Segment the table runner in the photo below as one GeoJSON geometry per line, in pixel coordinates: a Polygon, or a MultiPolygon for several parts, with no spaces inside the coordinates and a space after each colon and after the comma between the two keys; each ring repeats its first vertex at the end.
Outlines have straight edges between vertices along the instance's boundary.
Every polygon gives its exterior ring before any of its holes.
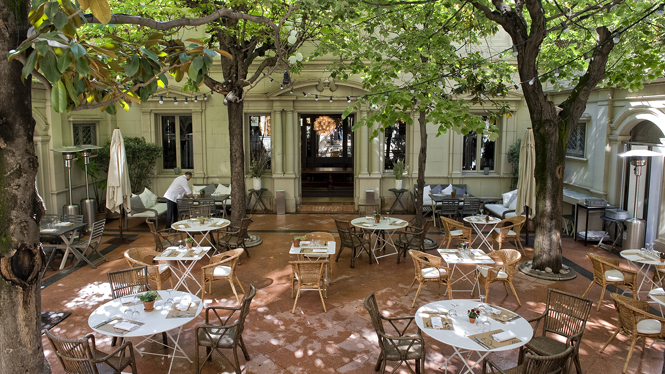
{"type": "Polygon", "coordinates": [[[470,335],[468,336],[472,341],[477,342],[476,339],[477,338],[490,349],[500,348],[508,345],[520,343],[521,341],[519,338],[515,338],[506,340],[502,342],[498,342],[492,338],[492,335],[505,331],[501,329],[497,329],[499,330],[495,330],[478,334],[470,335]]]}
{"type": "Polygon", "coordinates": [[[95,326],[95,328],[114,334],[124,335],[130,331],[118,329],[114,328],[115,324],[122,322],[127,322],[138,325],[130,330],[133,331],[141,327],[144,323],[136,321],[130,320],[120,317],[116,316],[109,319],[95,326]]]}

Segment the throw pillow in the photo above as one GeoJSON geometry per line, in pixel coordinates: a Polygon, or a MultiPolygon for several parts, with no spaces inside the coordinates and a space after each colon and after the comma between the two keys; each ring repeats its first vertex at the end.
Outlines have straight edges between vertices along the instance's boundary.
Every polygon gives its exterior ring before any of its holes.
{"type": "Polygon", "coordinates": [[[456,196],[459,197],[460,197],[466,194],[468,192],[465,189],[461,188],[457,188],[456,196]]]}
{"type": "Polygon", "coordinates": [[[144,207],[153,207],[157,202],[157,198],[159,198],[146,187],[143,192],[139,195],[141,197],[141,201],[143,202],[144,207]]]}
{"type": "Polygon", "coordinates": [[[431,191],[431,187],[428,185],[427,184],[424,188],[423,193],[423,206],[431,205],[432,203],[432,201],[429,195],[430,195],[431,191]]]}
{"type": "Polygon", "coordinates": [[[441,194],[443,189],[441,185],[439,184],[433,188],[431,189],[431,193],[434,194],[441,194]]]}
{"type": "Polygon", "coordinates": [[[518,190],[513,190],[502,194],[502,203],[504,207],[508,208],[510,201],[513,195],[517,193],[515,192],[518,190]]]}
{"type": "Polygon", "coordinates": [[[517,199],[517,193],[514,193],[509,202],[508,209],[510,210],[514,210],[516,209],[517,199]]]}
{"type": "Polygon", "coordinates": [[[229,194],[231,193],[231,189],[230,184],[228,187],[223,184],[220,183],[215,190],[213,194],[214,195],[224,195],[229,194]]]}
{"type": "Polygon", "coordinates": [[[206,196],[210,196],[215,192],[216,186],[213,184],[215,183],[212,183],[210,184],[204,188],[205,194],[206,196]]]}
{"type": "Polygon", "coordinates": [[[447,195],[451,195],[453,188],[455,188],[451,185],[453,184],[449,184],[445,189],[442,190],[443,194],[447,195]]]}
{"type": "Polygon", "coordinates": [[[195,195],[199,195],[201,190],[206,188],[208,186],[206,185],[200,185],[194,184],[192,188],[192,193],[195,195]]]}
{"type": "Polygon", "coordinates": [[[131,210],[138,209],[144,209],[145,207],[139,195],[135,195],[130,198],[131,210]]]}

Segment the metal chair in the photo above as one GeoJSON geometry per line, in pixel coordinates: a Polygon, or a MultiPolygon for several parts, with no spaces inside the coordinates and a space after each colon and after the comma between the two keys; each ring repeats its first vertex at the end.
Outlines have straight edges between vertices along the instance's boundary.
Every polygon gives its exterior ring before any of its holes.
{"type": "Polygon", "coordinates": [[[573,348],[569,346],[566,350],[558,354],[552,355],[540,355],[526,354],[525,359],[522,363],[515,367],[508,369],[500,369],[498,365],[491,360],[487,359],[483,360],[483,374],[493,374],[497,373],[506,374],[556,374],[561,373],[566,374],[569,359],[573,352],[573,348]]]}
{"type": "Polygon", "coordinates": [[[189,208],[193,205],[193,199],[186,198],[177,200],[178,218],[177,219],[182,220],[190,218],[190,212],[189,208]]]}
{"type": "Polygon", "coordinates": [[[572,360],[575,364],[577,373],[582,373],[578,351],[592,304],[591,300],[572,294],[553,289],[548,289],[547,302],[545,310],[541,315],[528,321],[535,322],[534,331],[534,337],[524,346],[520,348],[519,364],[523,360],[525,352],[531,352],[543,356],[560,354],[566,351],[569,347],[573,347],[572,360]],[[542,320],[542,332],[541,336],[535,336],[542,320]],[[565,339],[565,342],[547,335],[548,333],[565,339]]]}
{"type": "Polygon", "coordinates": [[[152,218],[147,218],[146,222],[153,237],[155,243],[155,247],[156,251],[161,252],[167,247],[175,245],[176,241],[181,238],[181,233],[173,232],[169,229],[161,230],[157,230],[155,223],[152,218]]]}
{"type": "Polygon", "coordinates": [[[205,286],[208,285],[208,293],[212,293],[212,281],[226,279],[230,284],[232,290],[238,302],[240,302],[234,283],[237,283],[244,294],[245,291],[237,277],[235,272],[238,260],[243,251],[242,247],[210,257],[210,264],[202,267],[202,281],[201,286],[202,298],[205,294],[205,286]]]}
{"type": "Polygon", "coordinates": [[[581,297],[587,296],[586,295],[594,284],[601,285],[601,293],[596,310],[599,311],[607,285],[615,285],[615,292],[618,292],[618,285],[627,287],[631,289],[633,298],[637,298],[637,273],[635,270],[620,268],[618,259],[610,258],[591,253],[586,253],[592,264],[593,272],[593,279],[581,297]]]}
{"type": "Polygon", "coordinates": [[[440,217],[441,226],[443,229],[444,234],[444,238],[441,242],[440,248],[450,248],[449,246],[453,238],[459,242],[463,242],[465,241],[471,243],[472,241],[472,228],[464,225],[464,223],[448,218],[444,217],[440,217]],[[446,243],[444,247],[444,242],[446,243]]]}
{"type": "Polygon", "coordinates": [[[407,251],[412,250],[425,251],[424,245],[427,233],[433,225],[433,220],[424,220],[422,226],[423,227],[409,226],[405,227],[404,231],[398,232],[399,236],[395,244],[398,250],[397,263],[399,264],[401,260],[401,257],[406,257],[407,251]]]}
{"type": "Polygon", "coordinates": [[[320,296],[325,313],[327,311],[324,299],[324,291],[327,295],[327,287],[325,279],[327,269],[330,265],[329,260],[321,260],[319,261],[293,261],[289,262],[292,268],[292,298],[295,298],[292,313],[295,313],[296,306],[302,290],[317,290],[320,296]],[[297,294],[296,291],[296,283],[297,285],[297,294]]]}
{"type": "Polygon", "coordinates": [[[482,199],[478,198],[466,197],[464,200],[463,205],[458,216],[462,217],[480,214],[481,200],[482,199]]]}
{"type": "Polygon", "coordinates": [[[411,307],[413,307],[422,287],[425,282],[436,282],[439,286],[439,295],[440,291],[441,285],[445,285],[449,299],[452,299],[451,281],[450,277],[451,273],[451,268],[442,265],[442,258],[439,256],[430,255],[416,250],[409,250],[408,252],[412,259],[414,264],[415,276],[409,288],[405,294],[406,297],[417,280],[419,285],[411,307]]]}
{"type": "Polygon", "coordinates": [[[226,248],[228,250],[238,248],[242,248],[247,256],[250,257],[249,253],[246,246],[245,241],[247,237],[248,228],[252,221],[250,217],[246,217],[241,220],[240,226],[228,226],[226,231],[218,232],[218,237],[217,241],[218,246],[226,248]]]}
{"type": "Polygon", "coordinates": [[[137,373],[136,368],[133,346],[130,341],[125,341],[117,348],[109,353],[97,350],[95,342],[95,338],[93,334],[89,334],[80,339],[69,339],[57,337],[50,330],[46,330],[46,335],[66,373],[77,374],[90,374],[121,373],[126,367],[131,366],[133,374],[137,373]]]}
{"type": "MultiPolygon", "coordinates": [[[[82,256],[90,258],[95,252],[104,262],[108,262],[108,260],[98,249],[104,232],[106,220],[100,220],[93,223],[92,226],[89,237],[86,239],[81,239],[73,242],[70,246],[80,251],[82,256]],[[90,252],[89,255],[85,256],[89,248],[90,252]]],[[[75,265],[76,266],[81,260],[79,259],[75,265]]]]}
{"type": "Polygon", "coordinates": [[[420,329],[415,325],[414,316],[384,317],[378,308],[374,293],[372,292],[364,299],[364,305],[369,313],[374,328],[378,338],[378,342],[381,352],[375,366],[375,371],[385,372],[387,361],[399,361],[391,373],[395,373],[400,368],[402,363],[405,363],[410,372],[414,372],[408,362],[410,360],[415,360],[415,373],[424,373],[424,365],[426,357],[426,351],[424,341],[420,329]],[[384,321],[394,328],[387,334],[384,328],[384,321]],[[410,326],[416,326],[416,332],[414,333],[407,333],[410,326]],[[402,321],[406,322],[404,327],[397,325],[402,321]]]}
{"type": "Polygon", "coordinates": [[[244,325],[247,315],[249,314],[251,301],[256,294],[256,290],[254,286],[250,285],[249,291],[243,299],[239,307],[227,307],[219,306],[206,308],[205,317],[205,323],[200,325],[196,326],[196,351],[195,358],[196,372],[200,374],[203,366],[199,364],[199,347],[206,347],[206,356],[202,363],[212,359],[212,355],[215,351],[220,354],[224,360],[234,367],[236,373],[241,374],[241,369],[237,350],[239,346],[242,351],[246,361],[250,360],[242,335],[244,331],[244,325]],[[234,363],[232,362],[222,353],[221,349],[233,349],[234,363]],[[226,311],[230,311],[230,315],[223,315],[226,311]]]}
{"type": "Polygon", "coordinates": [[[167,262],[161,262],[157,264],[153,264],[153,258],[159,256],[161,253],[147,248],[131,248],[124,252],[124,256],[130,267],[145,266],[147,267],[148,280],[156,283],[158,291],[162,289],[162,284],[168,280],[173,288],[172,277],[172,271],[167,262]]]}
{"type": "MultiPolygon", "coordinates": [[[[500,259],[500,263],[496,264],[495,266],[477,265],[476,269],[478,282],[478,286],[483,285],[485,289],[486,301],[489,300],[489,291],[491,283],[498,282],[502,282],[508,295],[508,290],[507,286],[509,285],[519,304],[521,307],[521,302],[515,290],[512,280],[518,263],[521,258],[521,254],[519,251],[512,249],[503,249],[501,250],[493,251],[488,254],[491,257],[496,257],[500,259]]],[[[474,285],[474,290],[471,291],[473,295],[476,285],[474,285]]]]}
{"type": "Polygon", "coordinates": [[[338,233],[340,237],[340,248],[335,260],[337,263],[344,248],[349,248],[352,250],[352,254],[350,267],[354,269],[355,258],[360,255],[360,252],[356,253],[357,249],[359,249],[367,253],[369,257],[369,263],[372,264],[372,253],[370,247],[370,243],[368,239],[364,237],[362,232],[356,231],[354,227],[347,221],[340,220],[336,218],[333,218],[335,222],[338,233]]]}
{"type": "Polygon", "coordinates": [[[516,216],[504,219],[498,223],[496,228],[492,231],[491,236],[493,241],[492,246],[497,242],[500,250],[504,241],[512,240],[515,248],[524,253],[524,250],[522,246],[520,237],[522,228],[526,222],[526,218],[523,216],[516,216]]]}
{"type": "Polygon", "coordinates": [[[449,218],[456,218],[460,213],[459,199],[449,197],[445,197],[436,201],[437,205],[433,207],[434,212],[433,216],[436,223],[439,217],[446,216],[449,218]]]}

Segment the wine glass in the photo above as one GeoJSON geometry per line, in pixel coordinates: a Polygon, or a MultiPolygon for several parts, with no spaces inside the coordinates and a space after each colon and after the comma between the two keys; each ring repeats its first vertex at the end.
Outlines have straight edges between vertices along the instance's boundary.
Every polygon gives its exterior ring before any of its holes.
{"type": "Polygon", "coordinates": [[[177,243],[178,247],[179,250],[183,250],[184,248],[184,244],[183,240],[179,240],[175,243],[177,243]]]}
{"type": "Polygon", "coordinates": [[[455,318],[457,317],[457,313],[456,308],[458,304],[456,303],[451,303],[452,307],[453,308],[449,310],[448,313],[451,318],[455,318]]]}
{"type": "Polygon", "coordinates": [[[480,332],[487,332],[491,330],[491,324],[487,315],[481,313],[476,321],[476,325],[480,328],[480,332]]]}
{"type": "Polygon", "coordinates": [[[166,300],[164,305],[169,307],[173,305],[174,301],[174,300],[171,296],[171,291],[172,293],[173,289],[168,289],[166,290],[168,294],[168,299],[166,300]]]}
{"type": "Polygon", "coordinates": [[[484,311],[488,310],[488,306],[485,302],[486,296],[481,294],[479,295],[480,303],[480,309],[481,307],[484,311]]]}
{"type": "Polygon", "coordinates": [[[136,308],[136,304],[137,304],[136,302],[133,306],[133,310],[131,319],[135,321],[139,321],[140,319],[141,314],[136,308]]]}

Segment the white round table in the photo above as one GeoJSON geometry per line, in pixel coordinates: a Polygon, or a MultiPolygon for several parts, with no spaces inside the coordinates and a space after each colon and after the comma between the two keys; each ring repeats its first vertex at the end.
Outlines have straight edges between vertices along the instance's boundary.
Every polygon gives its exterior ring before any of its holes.
{"type": "Polygon", "coordinates": [[[362,217],[351,220],[351,224],[354,226],[366,231],[371,235],[376,235],[376,239],[372,248],[373,257],[378,264],[378,258],[398,254],[395,243],[392,238],[393,233],[397,230],[408,226],[409,225],[408,221],[396,218],[382,217],[378,224],[376,223],[374,218],[369,219],[365,217],[362,217]],[[376,252],[380,250],[385,250],[388,244],[395,251],[378,256],[377,256],[376,252]],[[384,230],[387,233],[383,239],[379,239],[379,233],[384,230]],[[378,245],[380,241],[382,245],[378,245]]]}
{"type": "MultiPolygon", "coordinates": [[[[660,285],[654,281],[649,275],[649,270],[650,266],[658,266],[665,265],[654,254],[648,253],[639,249],[628,249],[620,251],[620,256],[628,261],[629,268],[633,269],[633,264],[637,270],[638,274],[642,276],[639,286],[637,289],[637,296],[638,300],[641,292],[649,292],[641,290],[645,285],[650,288],[653,287],[659,287],[660,285]]],[[[653,270],[657,271],[659,270],[655,269],[653,270]]]]}
{"type": "Polygon", "coordinates": [[[213,243],[208,237],[210,232],[226,227],[230,224],[229,220],[222,218],[206,218],[205,224],[201,224],[198,219],[192,218],[193,219],[182,220],[172,224],[172,229],[182,232],[186,232],[191,239],[194,240],[196,247],[202,247],[201,243],[206,239],[210,245],[216,248],[213,243]],[[193,235],[197,233],[201,233],[202,237],[198,242],[193,235]]]}
{"type": "Polygon", "coordinates": [[[476,237],[470,244],[471,247],[473,247],[473,243],[479,238],[482,240],[478,248],[481,248],[483,244],[491,251],[493,250],[492,246],[488,239],[492,232],[501,221],[501,219],[495,217],[489,216],[489,220],[486,219],[485,216],[469,216],[462,219],[471,225],[476,233],[476,237]],[[492,226],[486,236],[483,232],[487,226],[492,226]]]}
{"type": "MultiPolygon", "coordinates": [[[[467,336],[482,333],[478,326],[469,322],[466,311],[479,306],[479,301],[467,299],[454,299],[433,302],[420,307],[415,314],[415,322],[422,331],[434,339],[452,347],[456,352],[445,361],[446,371],[448,361],[456,355],[460,356],[466,368],[465,373],[473,373],[473,368],[481,363],[484,358],[491,352],[508,350],[517,348],[529,342],[533,335],[533,327],[521,316],[505,324],[488,317],[490,324],[490,331],[501,329],[505,331],[512,331],[521,342],[497,348],[487,349],[467,336]],[[453,308],[452,303],[457,304],[456,308],[458,315],[453,321],[454,330],[447,330],[427,328],[423,324],[422,313],[447,312],[453,308]],[[469,351],[468,359],[471,359],[471,353],[476,352],[479,357],[475,363],[469,364],[462,354],[469,351]]],[[[507,309],[492,305],[497,309],[507,309]]]]}

